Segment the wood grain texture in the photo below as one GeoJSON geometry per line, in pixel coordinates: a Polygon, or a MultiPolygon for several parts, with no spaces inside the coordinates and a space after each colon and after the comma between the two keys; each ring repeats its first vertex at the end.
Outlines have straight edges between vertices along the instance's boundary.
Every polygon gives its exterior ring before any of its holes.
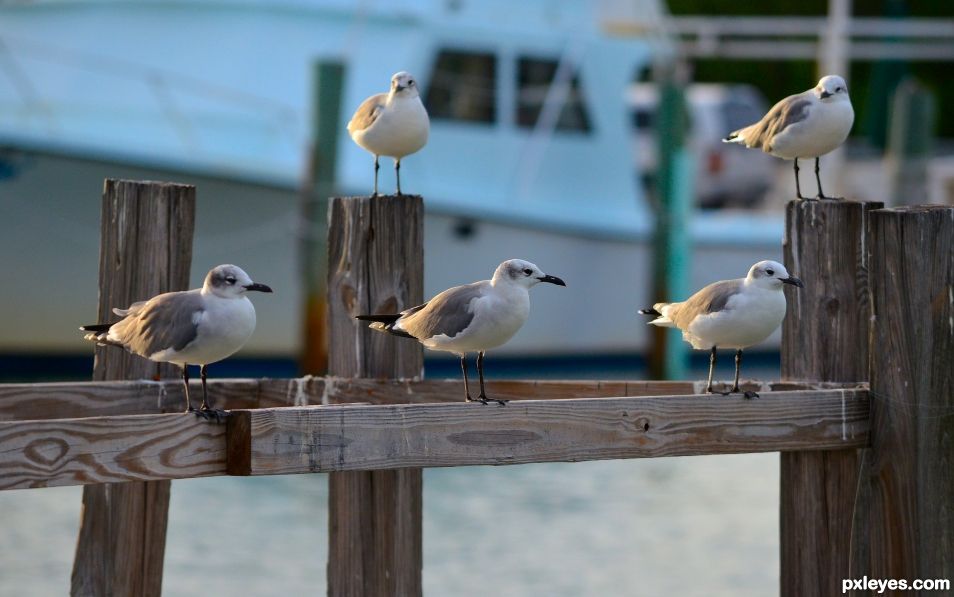
{"type": "MultiPolygon", "coordinates": [[[[822,382],[862,382],[867,380],[867,324],[869,313],[865,221],[881,204],[844,201],[793,201],[787,205],[784,256],[786,268],[805,282],[805,288],[785,288],[789,309],[782,328],[782,379],[815,380],[822,382]]],[[[827,597],[841,590],[841,579],[847,578],[849,563],[849,541],[859,459],[856,449],[839,451],[782,453],[780,457],[781,500],[780,505],[781,568],[780,585],[782,597],[827,597]]]]}
{"type": "MultiPolygon", "coordinates": [[[[121,308],[163,292],[187,289],[191,262],[195,207],[195,187],[170,183],[105,180],[103,193],[101,226],[99,322],[116,321],[111,308],[121,308]]],[[[96,485],[84,488],[82,518],[71,582],[71,595],[160,595],[170,486],[168,480],[150,483],[96,485]]],[[[114,347],[96,347],[93,380],[148,379],[178,376],[175,366],[154,363],[114,347]]]]}
{"type": "Polygon", "coordinates": [[[518,464],[526,463],[795,450],[818,450],[866,446],[869,429],[867,390],[825,390],[765,394],[760,400],[706,395],[524,401],[503,407],[461,403],[441,404],[310,407],[234,411],[229,423],[248,430],[249,434],[229,434],[230,474],[251,475],[423,467],[518,464]]]}
{"type": "MultiPolygon", "coordinates": [[[[423,374],[423,352],[419,343],[369,330],[367,323],[354,320],[355,315],[367,313],[393,313],[423,302],[423,202],[420,196],[333,198],[329,212],[329,374],[345,378],[420,378],[423,374]]],[[[336,473],[329,476],[329,529],[328,594],[334,596],[396,595],[409,596],[422,595],[422,470],[416,469],[336,473]]]]}
{"type": "Polygon", "coordinates": [[[494,408],[460,402],[411,405],[343,405],[234,410],[226,426],[210,424],[184,413],[0,422],[0,490],[238,474],[247,475],[386,469],[405,466],[454,466],[771,451],[776,450],[818,450],[839,446],[865,446],[868,426],[867,389],[850,389],[766,393],[759,401],[698,395],[622,398],[530,400],[494,408]]]}
{"type": "MultiPolygon", "coordinates": [[[[306,376],[301,378],[281,379],[209,379],[210,401],[221,409],[247,409],[346,403],[395,404],[412,403],[460,402],[461,381],[457,379],[439,380],[396,380],[306,376]]],[[[137,381],[18,384],[0,384],[0,421],[62,419],[107,416],[182,412],[185,406],[181,380],[137,381]]],[[[487,382],[488,391],[504,399],[515,400],[674,395],[689,395],[700,391],[705,382],[655,381],[496,380],[487,382]]],[[[760,392],[854,387],[858,384],[783,382],[742,382],[742,388],[760,392]]],[[[200,396],[201,386],[195,380],[189,383],[192,396],[200,396]]]]}
{"type": "Polygon", "coordinates": [[[872,314],[871,333],[872,447],[864,453],[854,529],[852,572],[853,577],[954,579],[954,379],[954,207],[926,206],[874,211],[869,218],[869,237],[877,240],[870,246],[872,314]]]}
{"type": "Polygon", "coordinates": [[[190,478],[226,474],[226,426],[211,424],[184,413],[169,414],[99,417],[82,419],[0,422],[0,490],[69,485],[84,485],[165,479],[190,478]]]}

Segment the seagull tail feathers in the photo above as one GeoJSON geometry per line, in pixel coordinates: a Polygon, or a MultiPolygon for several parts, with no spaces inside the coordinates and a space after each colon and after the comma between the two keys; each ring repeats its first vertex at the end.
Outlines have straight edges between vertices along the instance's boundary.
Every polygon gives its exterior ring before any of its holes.
{"type": "Polygon", "coordinates": [[[655,317],[652,321],[648,322],[648,324],[665,327],[675,327],[674,322],[663,312],[670,303],[657,303],[651,308],[640,309],[638,313],[655,317]]]}
{"type": "Polygon", "coordinates": [[[362,321],[368,321],[373,322],[368,326],[374,330],[398,336],[414,338],[402,330],[393,328],[394,324],[402,315],[400,314],[381,314],[379,315],[357,315],[355,318],[362,321]]]}

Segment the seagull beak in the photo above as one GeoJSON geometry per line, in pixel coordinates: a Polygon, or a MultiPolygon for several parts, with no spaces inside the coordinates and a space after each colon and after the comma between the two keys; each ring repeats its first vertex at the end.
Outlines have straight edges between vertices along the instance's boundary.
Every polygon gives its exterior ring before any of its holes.
{"type": "Polygon", "coordinates": [[[561,286],[566,286],[565,282],[561,279],[557,277],[549,275],[545,275],[538,278],[541,282],[545,282],[550,283],[561,286]]]}
{"type": "Polygon", "coordinates": [[[256,283],[249,284],[243,287],[248,291],[256,291],[268,293],[272,293],[274,291],[270,287],[264,284],[256,283]]]}
{"type": "Polygon", "coordinates": [[[786,284],[790,284],[800,288],[804,288],[803,282],[798,278],[794,276],[790,276],[780,281],[786,284]]]}
{"type": "Polygon", "coordinates": [[[833,94],[827,91],[823,90],[820,94],[820,99],[825,99],[832,96],[833,94]]]}

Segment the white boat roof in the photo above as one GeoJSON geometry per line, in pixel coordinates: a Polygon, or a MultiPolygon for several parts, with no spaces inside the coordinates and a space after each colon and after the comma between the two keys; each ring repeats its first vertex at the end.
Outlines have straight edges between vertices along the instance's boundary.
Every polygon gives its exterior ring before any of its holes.
{"type": "MultiPolygon", "coordinates": [[[[646,236],[652,228],[652,215],[637,180],[625,96],[637,68],[644,67],[663,50],[654,23],[662,13],[658,1],[619,3],[622,12],[612,11],[613,2],[538,0],[392,0],[386,1],[310,0],[144,0],[42,0],[0,5],[0,145],[135,164],[296,189],[302,185],[309,143],[313,64],[319,60],[340,60],[346,64],[337,177],[342,193],[369,193],[372,175],[371,157],[349,140],[344,126],[353,110],[366,96],[386,90],[392,73],[408,69],[427,89],[437,53],[442,49],[495,55],[497,118],[492,126],[434,118],[428,147],[401,162],[404,191],[424,194],[430,209],[467,216],[531,221],[538,225],[626,238],[646,236]],[[517,63],[523,57],[570,61],[576,68],[592,128],[590,133],[545,131],[516,125],[517,63]]],[[[393,177],[382,167],[381,190],[392,189],[393,177]]],[[[694,236],[704,241],[707,226],[695,227],[694,236]]]]}

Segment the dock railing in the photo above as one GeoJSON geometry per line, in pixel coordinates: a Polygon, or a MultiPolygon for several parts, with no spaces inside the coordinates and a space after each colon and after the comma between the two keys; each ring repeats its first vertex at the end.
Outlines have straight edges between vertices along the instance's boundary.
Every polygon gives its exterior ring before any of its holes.
{"type": "MultiPolygon", "coordinates": [[[[209,381],[214,406],[232,410],[224,426],[184,415],[183,385],[167,369],[116,350],[97,349],[95,382],[0,385],[0,490],[84,484],[83,516],[73,574],[73,595],[160,595],[170,480],[221,475],[260,475],[329,472],[329,595],[421,595],[422,468],[779,451],[781,455],[781,596],[824,597],[840,594],[845,578],[952,579],[954,569],[954,208],[937,206],[883,210],[879,205],[848,202],[793,202],[787,207],[785,263],[807,286],[790,295],[782,346],[783,382],[746,384],[761,393],[760,399],[702,394],[702,383],[679,381],[490,381],[487,393],[513,401],[506,407],[462,403],[458,380],[423,380],[420,346],[372,332],[352,318],[356,313],[405,308],[423,300],[423,203],[419,197],[333,198],[329,212],[329,376],[292,379],[237,379],[209,381]]],[[[186,285],[195,190],[171,185],[107,181],[104,197],[100,311],[186,285]]]]}

